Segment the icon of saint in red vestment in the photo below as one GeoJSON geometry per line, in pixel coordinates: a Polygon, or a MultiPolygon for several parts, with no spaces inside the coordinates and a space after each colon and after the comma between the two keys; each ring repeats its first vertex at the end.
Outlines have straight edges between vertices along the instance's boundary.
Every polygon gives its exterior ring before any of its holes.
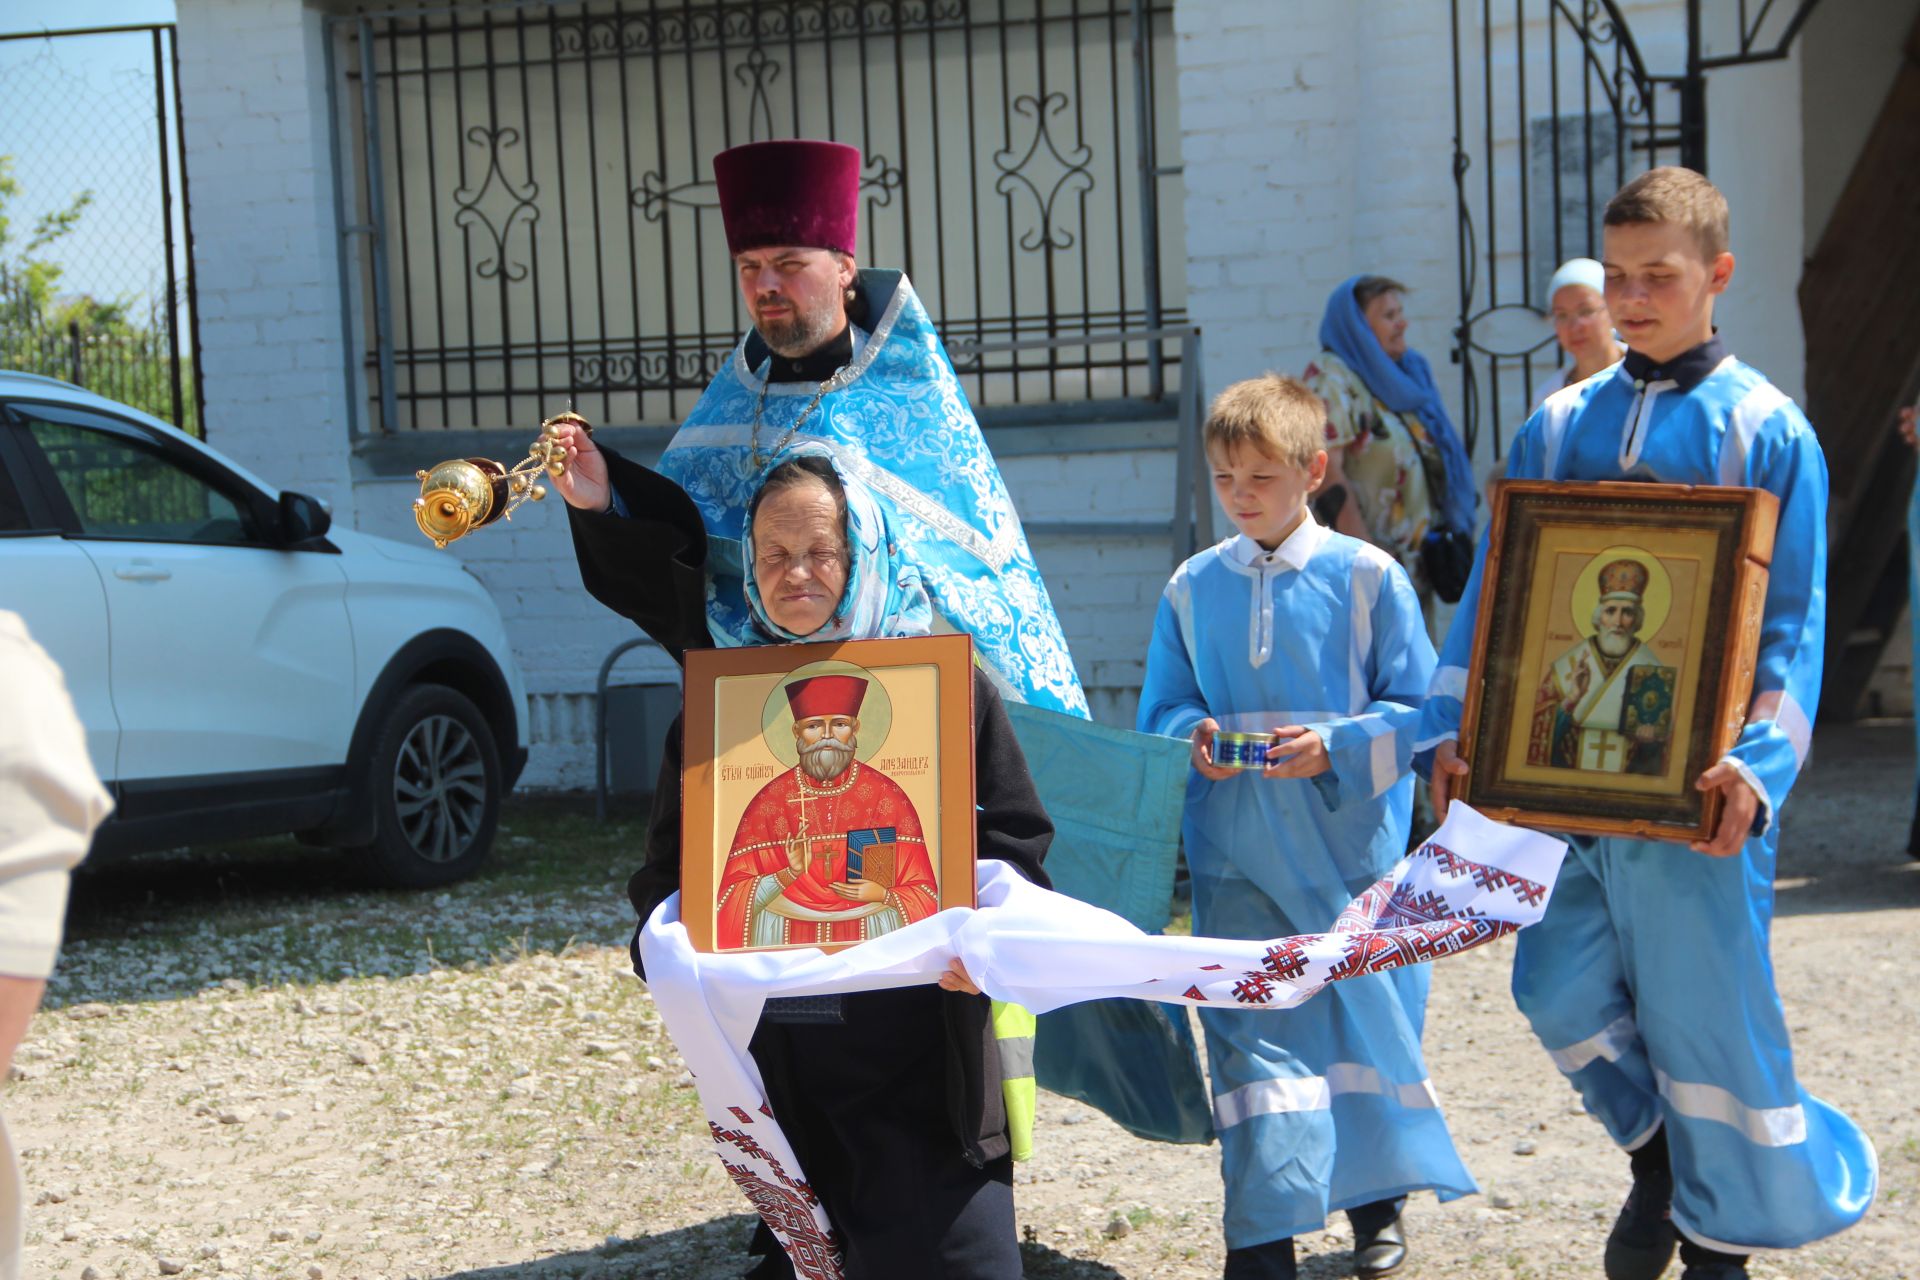
{"type": "Polygon", "coordinates": [[[859,942],[900,928],[938,911],[939,893],[920,818],[905,791],[883,772],[857,759],[860,710],[869,681],[854,675],[828,674],[791,681],[786,687],[799,763],[766,783],[747,805],[734,835],[720,883],[715,943],[720,949],[859,942]],[[849,873],[850,852],[860,871],[849,873]]]}

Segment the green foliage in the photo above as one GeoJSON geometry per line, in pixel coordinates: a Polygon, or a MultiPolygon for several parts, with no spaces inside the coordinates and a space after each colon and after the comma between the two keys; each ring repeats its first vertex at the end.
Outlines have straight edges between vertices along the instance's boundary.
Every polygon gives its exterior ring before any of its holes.
{"type": "Polygon", "coordinates": [[[65,379],[169,421],[175,421],[173,388],[177,376],[182,382],[182,411],[176,424],[193,435],[199,432],[189,370],[176,370],[165,298],[149,303],[143,316],[134,299],[101,299],[85,293],[60,293],[63,266],[48,254],[77,229],[95,197],[91,190],[81,191],[63,206],[37,217],[22,239],[7,209],[22,194],[12,156],[0,154],[0,367],[65,379]]]}
{"type": "Polygon", "coordinates": [[[54,291],[63,272],[59,265],[39,255],[45,250],[73,232],[95,195],[91,190],[82,191],[65,208],[51,211],[36,220],[24,245],[16,254],[10,250],[15,238],[7,207],[22,191],[14,171],[14,156],[0,154],[0,285],[13,285],[23,296],[22,303],[36,316],[45,314],[54,304],[54,291]]]}

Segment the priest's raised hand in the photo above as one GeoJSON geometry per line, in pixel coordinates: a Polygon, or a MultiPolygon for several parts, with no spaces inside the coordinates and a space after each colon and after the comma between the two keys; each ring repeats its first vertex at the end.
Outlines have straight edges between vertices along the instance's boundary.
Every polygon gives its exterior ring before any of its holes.
{"type": "Polygon", "coordinates": [[[613,497],[606,459],[584,427],[578,422],[563,420],[555,424],[567,463],[565,471],[550,482],[569,505],[586,511],[603,512],[609,509],[613,497]]]}

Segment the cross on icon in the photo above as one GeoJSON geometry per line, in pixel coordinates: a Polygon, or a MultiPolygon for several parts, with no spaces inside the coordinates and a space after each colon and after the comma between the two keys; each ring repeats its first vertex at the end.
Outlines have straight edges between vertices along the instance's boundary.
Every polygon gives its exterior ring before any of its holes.
{"type": "Polygon", "coordinates": [[[1604,771],[1613,771],[1611,757],[1612,753],[1622,750],[1620,744],[1612,740],[1612,734],[1601,734],[1597,741],[1589,740],[1587,754],[1596,758],[1594,765],[1588,766],[1604,771]]]}

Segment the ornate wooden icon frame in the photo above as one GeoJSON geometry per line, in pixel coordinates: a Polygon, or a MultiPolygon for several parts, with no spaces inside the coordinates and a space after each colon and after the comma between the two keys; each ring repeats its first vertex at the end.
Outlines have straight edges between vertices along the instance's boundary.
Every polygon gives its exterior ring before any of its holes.
{"type": "Polygon", "coordinates": [[[1460,751],[1471,767],[1457,794],[1490,818],[1547,831],[1687,842],[1711,838],[1719,819],[1720,794],[1697,792],[1691,782],[1733,747],[1748,717],[1778,511],[1777,497],[1758,489],[1623,482],[1503,481],[1496,485],[1482,593],[1464,699],[1460,751]],[[1517,688],[1542,531],[1554,525],[1604,527],[1609,542],[1629,543],[1635,530],[1710,530],[1716,534],[1708,605],[1696,624],[1704,638],[1686,658],[1698,671],[1682,788],[1677,795],[1636,794],[1614,787],[1553,784],[1511,777],[1506,767],[1514,734],[1531,732],[1532,691],[1517,688]]]}
{"type": "MultiPolygon", "coordinates": [[[[820,661],[837,660],[872,670],[926,665],[937,669],[937,707],[912,709],[937,715],[939,828],[939,909],[976,906],[976,850],[972,639],[966,634],[697,650],[686,653],[683,730],[681,916],[695,951],[719,952],[715,939],[716,895],[727,854],[718,826],[715,772],[719,758],[716,687],[720,680],[738,676],[781,675],[820,661]]],[[[724,948],[728,952],[798,949],[793,946],[724,948]]],[[[859,943],[820,944],[818,950],[836,951],[859,943]]],[[[903,713],[896,702],[895,719],[903,713]]]]}

